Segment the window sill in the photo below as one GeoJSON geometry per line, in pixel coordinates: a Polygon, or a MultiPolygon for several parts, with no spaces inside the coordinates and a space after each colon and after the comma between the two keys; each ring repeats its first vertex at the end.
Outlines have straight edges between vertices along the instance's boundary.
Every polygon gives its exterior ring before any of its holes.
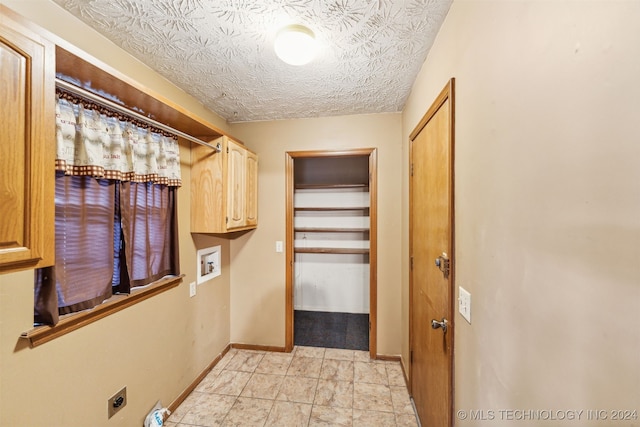
{"type": "Polygon", "coordinates": [[[178,286],[182,282],[184,275],[161,279],[143,288],[133,291],[127,295],[115,295],[106,302],[91,309],[65,316],[54,326],[38,326],[22,334],[21,338],[28,340],[32,348],[45,343],[117,312],[178,286]]]}

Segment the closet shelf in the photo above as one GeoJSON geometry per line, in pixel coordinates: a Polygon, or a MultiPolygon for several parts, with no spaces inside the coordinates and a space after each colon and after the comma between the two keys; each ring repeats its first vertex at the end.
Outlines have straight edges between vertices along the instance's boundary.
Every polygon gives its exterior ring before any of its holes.
{"type": "Polygon", "coordinates": [[[326,254],[361,254],[365,255],[369,254],[370,250],[361,248],[330,248],[306,247],[304,248],[294,248],[294,253],[303,253],[326,254]]]}
{"type": "Polygon", "coordinates": [[[352,228],[347,228],[343,227],[339,228],[333,227],[298,227],[293,230],[296,232],[311,232],[309,233],[316,232],[320,233],[327,232],[338,232],[336,233],[345,232],[369,232],[369,228],[364,227],[352,228]]]}
{"type": "Polygon", "coordinates": [[[359,211],[366,212],[371,208],[367,207],[295,207],[293,211],[311,211],[322,212],[343,211],[359,211]]]}
{"type": "Polygon", "coordinates": [[[368,184],[295,184],[295,189],[332,189],[353,188],[368,188],[368,184]]]}

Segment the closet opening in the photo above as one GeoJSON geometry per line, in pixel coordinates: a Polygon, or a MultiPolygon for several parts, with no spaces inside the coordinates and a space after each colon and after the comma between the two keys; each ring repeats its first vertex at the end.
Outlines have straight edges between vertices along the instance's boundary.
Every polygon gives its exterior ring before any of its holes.
{"type": "Polygon", "coordinates": [[[289,352],[296,345],[370,351],[371,358],[376,355],[376,173],[376,149],[360,149],[358,150],[294,152],[287,153],[287,199],[286,206],[287,228],[287,255],[286,348],[289,352]]]}

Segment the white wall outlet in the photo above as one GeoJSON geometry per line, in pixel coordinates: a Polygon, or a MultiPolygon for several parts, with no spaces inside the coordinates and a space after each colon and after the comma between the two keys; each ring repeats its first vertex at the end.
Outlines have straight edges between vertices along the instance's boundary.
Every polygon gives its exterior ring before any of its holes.
{"type": "Polygon", "coordinates": [[[282,253],[283,251],[283,242],[281,241],[276,241],[275,244],[275,249],[277,253],[282,253]]]}
{"type": "Polygon", "coordinates": [[[469,324],[471,324],[471,296],[469,292],[460,286],[459,289],[459,296],[458,300],[459,304],[459,311],[462,316],[466,319],[469,324]]]}
{"type": "Polygon", "coordinates": [[[196,282],[191,282],[189,285],[189,293],[190,297],[194,297],[196,294],[196,282]]]}

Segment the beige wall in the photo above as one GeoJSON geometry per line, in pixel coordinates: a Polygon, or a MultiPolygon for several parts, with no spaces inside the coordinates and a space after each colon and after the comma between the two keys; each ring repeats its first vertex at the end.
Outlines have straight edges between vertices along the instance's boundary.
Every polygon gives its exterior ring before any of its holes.
{"type": "MultiPolygon", "coordinates": [[[[456,314],[456,356],[455,405],[458,410],[547,409],[640,409],[640,173],[640,87],[637,80],[640,73],[639,34],[640,2],[558,2],[455,1],[411,93],[403,115],[404,167],[403,177],[407,177],[407,137],[449,78],[456,77],[456,282],[472,294],[472,325],[456,314]]],[[[547,422],[505,421],[497,411],[493,421],[468,421],[455,424],[472,426],[595,425],[637,425],[630,422],[607,421],[590,424],[584,415],[580,422],[547,422]]],[[[408,277],[403,274],[402,323],[404,332],[408,321],[408,277]]],[[[403,259],[407,258],[408,225],[403,223],[403,259]]],[[[407,179],[403,180],[403,218],[407,218],[407,179]]],[[[402,350],[405,360],[408,353],[408,339],[404,336],[402,350]]]]}
{"type": "Polygon", "coordinates": [[[400,245],[399,232],[401,224],[400,200],[401,146],[401,115],[397,114],[384,114],[348,116],[235,124],[231,126],[231,133],[240,138],[259,155],[259,228],[231,242],[232,277],[231,290],[231,338],[233,342],[278,346],[285,346],[285,254],[275,252],[275,241],[285,241],[285,155],[286,151],[327,150],[376,147],[378,156],[378,313],[377,353],[387,355],[400,355],[399,315],[400,309],[400,245]]]}
{"type": "MultiPolygon", "coordinates": [[[[230,309],[229,300],[230,268],[229,241],[205,236],[192,237],[189,231],[190,205],[190,177],[188,144],[181,143],[182,173],[183,185],[178,194],[179,235],[181,268],[186,277],[180,286],[41,346],[31,349],[19,338],[21,333],[31,329],[33,320],[33,271],[0,275],[0,426],[123,426],[141,426],[145,415],[159,399],[168,406],[220,353],[230,341],[229,318],[230,309]],[[188,283],[195,280],[195,253],[198,248],[221,244],[223,252],[223,275],[198,287],[197,295],[190,299],[188,283]],[[124,386],[128,386],[128,404],[113,418],[107,421],[107,399],[124,386]]],[[[139,79],[173,101],[192,111],[199,111],[219,127],[226,126],[220,118],[203,110],[199,103],[177,89],[90,30],[48,1],[22,1],[1,1],[71,42],[83,46],[92,54],[103,59],[123,73],[139,79]]]]}
{"type": "MultiPolygon", "coordinates": [[[[456,281],[472,293],[472,326],[456,315],[456,408],[461,410],[544,409],[640,409],[640,376],[637,357],[640,352],[640,152],[638,120],[640,60],[637,54],[639,6],[637,2],[558,2],[456,1],[416,82],[403,114],[339,117],[228,125],[201,105],[47,0],[1,1],[132,78],[238,137],[260,155],[259,229],[231,241],[189,234],[189,174],[187,146],[181,146],[184,185],[179,194],[180,242],[184,283],[175,289],[35,349],[26,347],[19,337],[32,323],[33,285],[31,272],[0,275],[0,425],[140,426],[142,418],[158,398],[168,405],[229,342],[284,346],[284,254],[275,253],[274,242],[285,238],[284,207],[284,155],[285,151],[378,147],[379,168],[378,353],[408,357],[408,171],[408,135],[450,76],[457,78],[456,171],[456,281]],[[188,298],[188,283],[195,280],[195,250],[213,244],[223,244],[223,276],[198,288],[197,297],[188,298]],[[113,420],[106,421],[106,399],[125,384],[129,391],[129,404],[113,420]],[[130,333],[113,332],[134,325],[130,333]]],[[[457,421],[457,425],[515,425],[496,414],[496,421],[457,421]]],[[[520,426],[541,424],[518,422],[520,426]]]]}

